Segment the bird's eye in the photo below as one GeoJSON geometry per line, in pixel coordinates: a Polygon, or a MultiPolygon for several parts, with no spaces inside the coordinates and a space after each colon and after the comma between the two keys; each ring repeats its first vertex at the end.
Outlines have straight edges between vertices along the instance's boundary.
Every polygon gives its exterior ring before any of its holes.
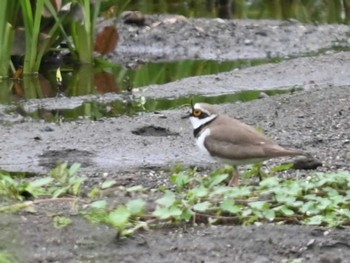
{"type": "Polygon", "coordinates": [[[195,109],[193,111],[193,116],[198,117],[202,114],[201,110],[195,109]]]}

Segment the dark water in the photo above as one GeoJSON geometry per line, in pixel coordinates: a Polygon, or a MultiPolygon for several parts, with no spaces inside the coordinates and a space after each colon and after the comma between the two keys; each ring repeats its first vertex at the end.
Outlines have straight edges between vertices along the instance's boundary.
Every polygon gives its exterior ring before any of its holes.
{"type": "Polygon", "coordinates": [[[233,94],[228,94],[217,96],[199,96],[197,95],[189,97],[182,97],[174,99],[146,99],[148,98],[130,100],[126,99],[113,101],[108,103],[100,103],[96,101],[92,101],[84,102],[80,105],[72,109],[50,110],[40,109],[30,113],[26,113],[26,116],[36,119],[43,119],[46,121],[53,122],[70,121],[85,118],[96,120],[105,117],[114,117],[122,115],[127,115],[131,116],[145,112],[153,112],[187,106],[190,104],[191,100],[205,102],[213,104],[218,104],[231,102],[244,102],[261,98],[262,94],[270,96],[292,92],[296,90],[266,90],[262,91],[256,90],[252,90],[248,91],[237,92],[233,94]]]}
{"type": "Polygon", "coordinates": [[[134,69],[128,69],[120,65],[113,65],[108,67],[96,68],[89,66],[80,67],[79,69],[65,68],[61,69],[63,82],[59,86],[56,80],[56,70],[49,71],[36,77],[26,77],[22,80],[5,80],[0,83],[0,104],[6,104],[18,101],[37,98],[66,97],[80,96],[92,94],[119,93],[127,92],[134,88],[138,88],[153,84],[162,84],[188,77],[209,74],[215,74],[245,67],[257,65],[272,61],[274,60],[255,60],[235,61],[221,62],[209,60],[186,60],[174,62],[168,62],[148,63],[141,65],[134,69]]]}
{"type": "Polygon", "coordinates": [[[350,2],[347,0],[332,0],[328,1],[322,0],[234,0],[184,0],[180,1],[172,0],[164,0],[160,1],[154,0],[131,0],[127,1],[123,0],[115,0],[113,1],[108,1],[104,4],[107,11],[115,10],[117,14],[125,10],[138,10],[147,14],[165,13],[176,14],[181,14],[187,17],[202,17],[211,18],[215,17],[239,19],[243,18],[254,19],[276,19],[280,20],[291,19],[296,19],[302,22],[311,23],[315,22],[320,23],[350,23],[350,2]]]}

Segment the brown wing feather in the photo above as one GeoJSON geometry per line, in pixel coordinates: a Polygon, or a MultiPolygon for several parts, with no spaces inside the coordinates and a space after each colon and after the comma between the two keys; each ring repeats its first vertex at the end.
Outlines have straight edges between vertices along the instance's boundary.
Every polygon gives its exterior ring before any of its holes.
{"type": "Polygon", "coordinates": [[[256,130],[251,126],[245,124],[235,119],[225,116],[219,116],[216,120],[209,125],[212,134],[206,138],[204,142],[210,153],[215,156],[227,159],[239,160],[252,159],[267,159],[277,157],[292,155],[299,155],[304,154],[300,151],[291,149],[286,149],[274,143],[264,135],[256,130]]]}

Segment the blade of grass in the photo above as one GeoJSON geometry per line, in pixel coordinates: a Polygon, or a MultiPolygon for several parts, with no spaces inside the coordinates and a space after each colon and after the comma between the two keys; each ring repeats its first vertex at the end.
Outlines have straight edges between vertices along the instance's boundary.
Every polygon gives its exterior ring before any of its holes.
{"type": "MultiPolygon", "coordinates": [[[[38,73],[39,68],[41,60],[42,59],[38,57],[38,42],[40,34],[40,32],[41,20],[45,2],[47,0],[37,0],[36,5],[33,28],[32,41],[30,52],[30,57],[31,73],[38,73]]],[[[23,72],[26,73],[26,71],[23,72]]]]}
{"type": "Polygon", "coordinates": [[[71,53],[73,53],[74,49],[68,36],[63,26],[63,23],[66,18],[67,18],[68,14],[64,14],[59,17],[57,12],[55,8],[53,6],[51,2],[52,1],[47,1],[46,4],[47,9],[49,10],[52,16],[55,20],[55,24],[54,25],[50,31],[49,35],[50,35],[52,40],[51,43],[56,38],[55,34],[61,33],[61,35],[65,40],[71,53]]]}
{"type": "Polygon", "coordinates": [[[32,8],[29,0],[22,0],[20,1],[21,5],[22,14],[25,30],[25,52],[26,54],[24,60],[24,72],[28,72],[29,71],[30,63],[30,58],[28,54],[30,52],[32,43],[31,40],[32,40],[33,28],[33,19],[32,8]]]}
{"type": "Polygon", "coordinates": [[[25,39],[26,43],[25,44],[26,49],[25,51],[24,68],[23,70],[24,74],[37,74],[40,66],[41,58],[38,54],[38,46],[40,34],[40,29],[42,16],[44,5],[47,0],[38,0],[36,1],[34,17],[33,14],[34,11],[32,7],[30,0],[23,0],[19,3],[21,3],[23,19],[25,28],[25,34],[26,32],[25,39]]]}
{"type": "Polygon", "coordinates": [[[11,62],[11,54],[14,38],[14,31],[11,24],[9,23],[7,18],[13,18],[13,16],[16,11],[16,6],[17,4],[12,1],[8,0],[0,1],[0,17],[3,19],[0,19],[0,75],[0,79],[8,77],[8,74],[11,62]]]}
{"type": "Polygon", "coordinates": [[[2,32],[1,39],[0,40],[2,44],[0,47],[0,79],[8,77],[9,68],[11,60],[11,52],[14,36],[14,31],[9,23],[6,23],[5,27],[5,31],[2,32]]]}
{"type": "Polygon", "coordinates": [[[81,8],[83,8],[84,12],[84,19],[83,23],[76,21],[72,22],[72,36],[78,57],[80,62],[89,64],[93,63],[93,53],[94,43],[95,29],[98,15],[99,15],[101,5],[100,1],[96,1],[92,5],[89,0],[82,0],[81,4],[81,8]]]}

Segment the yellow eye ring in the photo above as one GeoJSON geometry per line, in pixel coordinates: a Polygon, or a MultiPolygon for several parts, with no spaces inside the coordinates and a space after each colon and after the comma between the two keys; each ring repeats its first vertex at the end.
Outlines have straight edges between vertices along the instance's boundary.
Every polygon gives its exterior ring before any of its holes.
{"type": "Polygon", "coordinates": [[[202,114],[201,110],[195,109],[193,111],[193,116],[198,117],[202,114]]]}

